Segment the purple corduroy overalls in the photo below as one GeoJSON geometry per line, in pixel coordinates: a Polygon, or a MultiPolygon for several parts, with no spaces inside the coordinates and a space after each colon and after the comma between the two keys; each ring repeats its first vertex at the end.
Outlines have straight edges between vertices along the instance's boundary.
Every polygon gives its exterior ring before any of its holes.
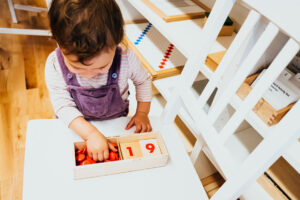
{"type": "Polygon", "coordinates": [[[108,76],[107,84],[99,88],[95,88],[87,89],[80,86],[78,82],[75,74],[69,71],[65,64],[63,56],[60,49],[58,47],[56,50],[57,57],[62,71],[63,77],[67,85],[67,88],[79,110],[84,116],[85,120],[104,120],[116,118],[128,115],[129,100],[124,101],[121,96],[118,81],[120,69],[121,57],[121,48],[118,47],[116,50],[113,62],[111,68],[109,69],[108,76]]]}

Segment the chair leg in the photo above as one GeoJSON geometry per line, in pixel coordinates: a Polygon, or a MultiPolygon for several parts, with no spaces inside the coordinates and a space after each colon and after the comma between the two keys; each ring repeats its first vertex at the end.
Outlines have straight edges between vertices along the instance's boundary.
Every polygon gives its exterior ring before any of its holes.
{"type": "Polygon", "coordinates": [[[8,4],[12,19],[13,23],[18,23],[17,17],[15,11],[14,6],[12,0],[7,0],[8,4]]]}

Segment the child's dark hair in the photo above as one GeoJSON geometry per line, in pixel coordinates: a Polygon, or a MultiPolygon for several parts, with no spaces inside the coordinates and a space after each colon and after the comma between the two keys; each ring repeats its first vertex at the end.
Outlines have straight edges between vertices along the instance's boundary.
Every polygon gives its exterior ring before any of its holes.
{"type": "Polygon", "coordinates": [[[120,9],[115,0],[53,0],[48,14],[50,22],[50,26],[53,37],[64,51],[65,54],[75,54],[78,58],[79,62],[83,63],[87,59],[91,58],[101,51],[119,44],[122,40],[124,35],[124,31],[123,27],[124,23],[120,9]]]}

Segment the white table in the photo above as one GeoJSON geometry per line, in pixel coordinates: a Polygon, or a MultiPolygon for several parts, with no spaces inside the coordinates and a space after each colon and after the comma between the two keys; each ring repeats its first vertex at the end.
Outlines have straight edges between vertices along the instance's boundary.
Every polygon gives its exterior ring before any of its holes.
{"type": "MultiPolygon", "coordinates": [[[[25,156],[23,196],[23,200],[33,200],[37,199],[50,200],[100,199],[152,200],[163,199],[204,199],[200,181],[179,137],[175,126],[159,128],[159,118],[151,118],[151,122],[154,130],[160,130],[168,150],[169,154],[169,159],[168,164],[164,167],[131,172],[80,180],[73,180],[73,173],[72,146],[74,141],[81,141],[80,137],[75,134],[60,121],[56,119],[46,120],[34,120],[29,122],[27,132],[25,156]]],[[[96,127],[107,136],[119,135],[125,133],[133,133],[135,128],[125,132],[124,128],[129,119],[127,117],[101,122],[95,122],[96,127]]]]}

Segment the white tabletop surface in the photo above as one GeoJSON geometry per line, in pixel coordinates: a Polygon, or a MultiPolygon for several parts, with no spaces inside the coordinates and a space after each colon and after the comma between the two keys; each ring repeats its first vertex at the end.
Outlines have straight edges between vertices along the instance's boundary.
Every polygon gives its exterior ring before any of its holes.
{"type": "MultiPolygon", "coordinates": [[[[73,142],[82,140],[77,135],[70,130],[60,121],[56,119],[48,120],[34,120],[29,122],[27,132],[25,156],[23,195],[23,200],[32,200],[39,199],[48,200],[90,199],[125,199],[132,200],[181,199],[201,199],[200,181],[180,140],[175,127],[159,128],[159,119],[154,117],[151,121],[154,130],[160,129],[162,135],[169,153],[169,160],[167,165],[163,167],[131,172],[73,181],[73,167],[72,152],[73,142]]],[[[132,133],[134,128],[126,132],[124,128],[129,119],[125,117],[104,122],[95,122],[96,127],[107,136],[120,135],[124,133],[132,133]]]]}

